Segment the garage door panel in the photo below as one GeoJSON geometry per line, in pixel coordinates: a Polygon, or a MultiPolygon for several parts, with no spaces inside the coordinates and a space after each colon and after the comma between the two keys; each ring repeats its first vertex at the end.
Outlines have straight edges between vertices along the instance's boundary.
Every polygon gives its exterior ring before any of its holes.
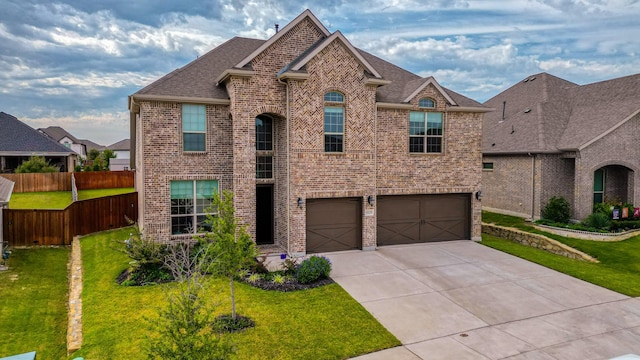
{"type": "Polygon", "coordinates": [[[470,226],[470,194],[440,194],[433,195],[381,196],[378,202],[377,234],[378,244],[382,246],[386,245],[453,240],[468,239],[470,226]]]}
{"type": "Polygon", "coordinates": [[[420,222],[419,219],[406,222],[408,221],[387,221],[382,223],[378,222],[377,230],[378,238],[378,245],[382,246],[396,244],[406,244],[415,242],[415,239],[419,238],[420,234],[420,222]]]}
{"type": "Polygon", "coordinates": [[[312,253],[338,251],[357,249],[361,249],[361,199],[311,199],[307,200],[307,227],[306,231],[307,243],[307,252],[312,253]]]}

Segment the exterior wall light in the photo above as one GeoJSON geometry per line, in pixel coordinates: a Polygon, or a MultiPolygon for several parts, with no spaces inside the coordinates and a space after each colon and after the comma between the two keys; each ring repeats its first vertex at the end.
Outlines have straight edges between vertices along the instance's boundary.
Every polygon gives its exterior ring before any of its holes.
{"type": "Polygon", "coordinates": [[[482,196],[482,191],[477,191],[475,194],[475,198],[480,201],[481,201],[483,194],[482,196]]]}
{"type": "Polygon", "coordinates": [[[297,206],[301,209],[303,208],[304,202],[302,198],[300,196],[297,200],[297,206]]]}
{"type": "Polygon", "coordinates": [[[375,198],[371,195],[370,194],[367,198],[367,201],[370,206],[373,206],[375,202],[375,198]]]}

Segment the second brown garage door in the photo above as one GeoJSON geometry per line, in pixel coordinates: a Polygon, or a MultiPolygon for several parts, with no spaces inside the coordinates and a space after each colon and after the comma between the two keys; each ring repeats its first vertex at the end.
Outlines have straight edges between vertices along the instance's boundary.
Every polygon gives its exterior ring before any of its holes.
{"type": "Polygon", "coordinates": [[[314,253],[360,249],[362,248],[361,205],[361,198],[334,198],[332,199],[308,199],[306,209],[306,249],[307,253],[314,253]]]}
{"type": "Polygon", "coordinates": [[[470,194],[447,194],[445,195],[418,195],[396,196],[378,196],[377,212],[377,246],[440,241],[470,239],[470,194]]]}

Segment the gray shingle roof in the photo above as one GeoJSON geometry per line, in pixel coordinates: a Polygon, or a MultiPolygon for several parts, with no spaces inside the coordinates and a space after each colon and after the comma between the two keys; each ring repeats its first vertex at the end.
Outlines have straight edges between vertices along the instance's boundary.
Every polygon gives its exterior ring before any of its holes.
{"type": "Polygon", "coordinates": [[[46,128],[37,129],[50,137],[54,140],[58,142],[62,139],[66,137],[72,140],[76,144],[82,144],[86,146],[87,151],[94,149],[103,150],[104,146],[98,144],[92,141],[85,139],[79,139],[75,137],[63,128],[59,126],[50,126],[46,128]]]}
{"type": "MultiPolygon", "coordinates": [[[[223,84],[216,86],[215,80],[226,70],[230,69],[236,64],[261,46],[266,41],[238,37],[234,37],[183,67],[168,74],[135,93],[139,95],[151,95],[219,99],[227,100],[229,97],[223,84]]],[[[381,75],[383,79],[393,81],[389,84],[379,87],[376,100],[380,102],[400,103],[404,99],[403,95],[409,82],[414,86],[409,93],[418,88],[422,83],[423,78],[362,50],[356,49],[363,57],[381,75]]],[[[483,107],[480,103],[447,89],[445,90],[460,106],[468,106],[483,107]]],[[[303,57],[302,55],[280,71],[285,71],[303,57]]],[[[319,40],[314,46],[319,46],[323,40],[319,40]]],[[[308,49],[305,54],[312,50],[308,49]]]]}
{"type": "Polygon", "coordinates": [[[0,127],[3,131],[0,131],[0,153],[23,153],[27,156],[33,154],[74,154],[71,150],[67,148],[45,135],[25,124],[12,115],[0,111],[0,127]]]}
{"type": "Polygon", "coordinates": [[[117,142],[106,147],[109,149],[116,151],[120,150],[121,151],[130,150],[130,139],[124,139],[122,140],[117,142]]]}
{"type": "Polygon", "coordinates": [[[483,141],[482,148],[484,153],[543,152],[556,152],[564,150],[576,150],[602,134],[640,109],[640,74],[581,86],[546,73],[531,75],[483,104],[497,110],[485,115],[483,126],[483,141]],[[503,104],[505,104],[505,116],[502,120],[503,104]]]}

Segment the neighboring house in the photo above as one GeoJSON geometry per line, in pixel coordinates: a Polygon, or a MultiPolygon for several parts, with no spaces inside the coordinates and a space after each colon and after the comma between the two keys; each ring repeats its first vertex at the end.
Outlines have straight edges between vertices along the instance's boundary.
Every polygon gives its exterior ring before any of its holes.
{"type": "Polygon", "coordinates": [[[77,162],[77,157],[74,152],[25,124],[13,116],[0,111],[0,114],[0,153],[0,173],[14,172],[17,167],[31,156],[43,156],[52,165],[56,166],[62,172],[72,171],[77,162]]]}
{"type": "Polygon", "coordinates": [[[146,234],[160,241],[191,238],[190,233],[201,226],[213,191],[233,190],[236,213],[259,244],[275,244],[294,256],[308,253],[352,249],[373,249],[377,246],[442,240],[481,239],[481,205],[477,198],[481,177],[481,129],[483,113],[489,110],[479,103],[440,86],[433,77],[422,78],[355,47],[338,31],[331,33],[308,9],[266,41],[236,37],[130,96],[133,148],[140,213],[139,224],[146,234]]]}
{"type": "Polygon", "coordinates": [[[39,128],[38,131],[42,132],[54,140],[75,152],[83,159],[86,159],[88,152],[92,149],[96,149],[100,151],[104,150],[104,146],[98,144],[86,139],[78,139],[61,127],[57,126],[50,126],[46,128],[39,128]]]}
{"type": "Polygon", "coordinates": [[[112,150],[116,156],[115,158],[111,159],[109,163],[111,171],[117,171],[130,170],[130,139],[124,139],[111,145],[107,146],[107,148],[112,150]]]}
{"type": "Polygon", "coordinates": [[[640,74],[581,86],[543,72],[528,77],[483,104],[497,110],[485,116],[483,130],[483,207],[536,219],[540,217],[541,211],[552,196],[561,196],[570,202],[574,219],[583,219],[592,213],[594,203],[610,201],[640,204],[640,74]]]}

